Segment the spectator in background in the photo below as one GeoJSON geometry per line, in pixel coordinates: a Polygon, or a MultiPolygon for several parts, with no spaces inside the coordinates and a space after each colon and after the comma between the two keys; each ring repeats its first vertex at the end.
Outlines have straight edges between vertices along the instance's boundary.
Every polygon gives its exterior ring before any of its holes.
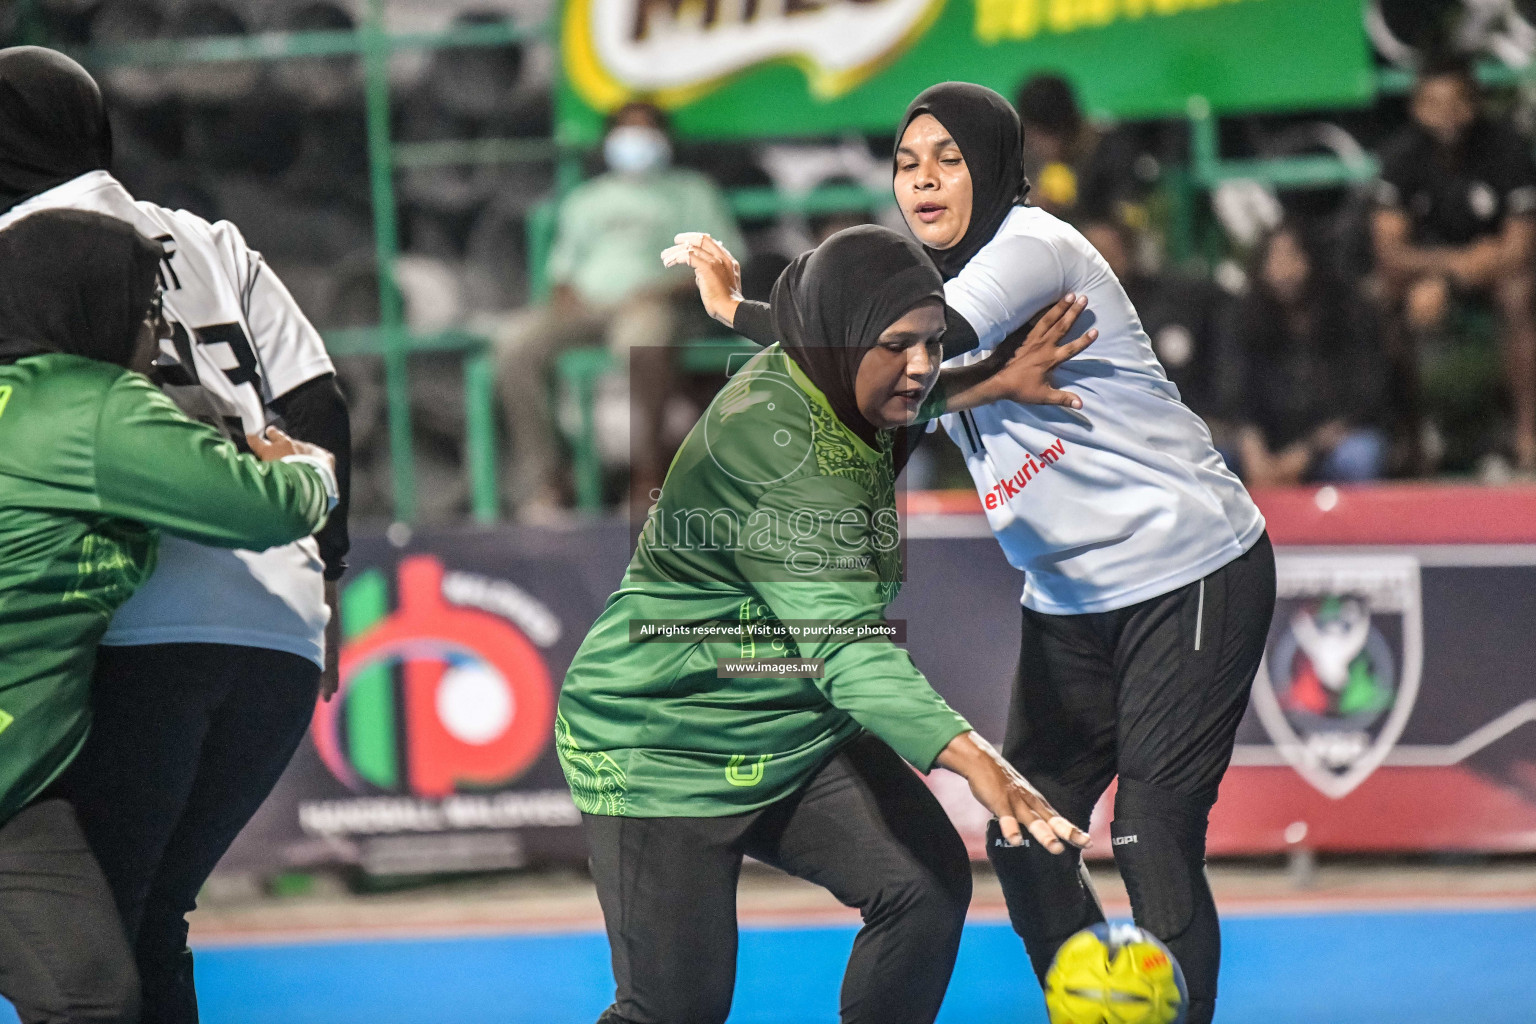
{"type": "Polygon", "coordinates": [[[1297,223],[1287,221],[1259,245],[1250,276],[1251,290],[1237,308],[1233,320],[1233,348],[1242,353],[1245,378],[1241,398],[1237,445],[1239,475],[1253,487],[1294,485],[1307,481],[1359,482],[1380,478],[1386,469],[1389,442],[1379,426],[1382,376],[1374,326],[1362,311],[1367,308],[1346,284],[1326,272],[1297,223]]]}
{"type": "Polygon", "coordinates": [[[694,306],[692,274],[685,268],[664,269],[658,257],[680,231],[699,230],[740,247],[740,235],[720,190],[700,173],[671,166],[672,145],[662,113],[650,104],[628,103],[612,115],[602,151],[608,171],[580,185],[563,201],[547,273],[553,286],[548,304],[523,311],[510,319],[498,336],[498,379],[513,435],[515,499],[524,519],[546,519],[559,510],[554,426],[548,400],[549,377],[557,356],[566,349],[606,342],[615,353],[628,354],[631,391],[638,434],[632,437],[632,497],[643,505],[664,476],[663,415],[672,384],[671,357],[664,349],[678,342],[679,301],[694,306]]]}
{"type": "Polygon", "coordinates": [[[1527,144],[1509,126],[1478,116],[1478,88],[1464,60],[1431,61],[1420,73],[1410,101],[1411,124],[1384,151],[1373,230],[1375,252],[1390,323],[1389,348],[1414,389],[1417,339],[1444,327],[1456,299],[1470,295],[1491,297],[1500,315],[1502,351],[1514,415],[1513,455],[1520,471],[1536,471],[1536,324],[1532,324],[1533,276],[1532,259],[1536,225],[1536,175],[1527,144]]]}
{"type": "Polygon", "coordinates": [[[1070,81],[1050,74],[1032,77],[1020,88],[1015,101],[1024,129],[1025,173],[1032,186],[1031,203],[1073,224],[1124,218],[1126,204],[1136,205],[1145,186],[1136,173],[1138,157],[1130,138],[1119,131],[1101,131],[1085,119],[1070,81]]]}
{"type": "Polygon", "coordinates": [[[1218,450],[1224,453],[1231,449],[1232,440],[1223,415],[1230,405],[1236,375],[1222,347],[1222,323],[1230,298],[1219,286],[1204,278],[1148,271],[1140,254],[1143,239],[1139,231],[1122,221],[1099,220],[1084,225],[1081,232],[1101,254],[1123,286],[1141,318],[1142,325],[1167,376],[1177,385],[1183,402],[1210,426],[1218,450]]]}

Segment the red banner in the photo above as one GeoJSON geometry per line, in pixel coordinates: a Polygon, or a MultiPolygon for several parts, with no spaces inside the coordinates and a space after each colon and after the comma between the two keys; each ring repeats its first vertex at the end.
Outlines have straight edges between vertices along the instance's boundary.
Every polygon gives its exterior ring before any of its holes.
{"type": "MultiPolygon", "coordinates": [[[[1212,822],[1210,852],[1217,856],[1287,851],[1536,851],[1536,488],[1387,487],[1306,489],[1258,494],[1278,551],[1278,603],[1264,661],[1212,822]]],[[[227,863],[272,868],[343,860],[381,872],[500,868],[539,860],[584,860],[577,815],[553,755],[553,695],[576,647],[622,574],[631,549],[627,525],[610,521],[557,532],[518,528],[418,533],[405,550],[375,536],[358,539],[343,597],[343,693],[318,709],[311,735],[227,863]]],[[[1002,557],[971,492],[908,495],[907,581],[890,617],[907,622],[907,648],[937,689],[985,735],[1000,741],[1017,650],[1020,576],[1002,557]]],[[[958,777],[936,771],[929,779],[979,857],[986,816],[958,777]]],[[[1098,854],[1107,854],[1107,796],[1094,820],[1098,854]]]]}

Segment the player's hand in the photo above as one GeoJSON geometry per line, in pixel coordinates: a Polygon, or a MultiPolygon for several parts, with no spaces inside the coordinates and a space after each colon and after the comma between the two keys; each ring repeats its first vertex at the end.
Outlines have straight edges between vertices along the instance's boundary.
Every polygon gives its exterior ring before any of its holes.
{"type": "Polygon", "coordinates": [[[973,731],[958,735],[941,753],[937,764],[965,776],[976,799],[999,819],[1001,834],[1010,845],[1019,846],[1024,842],[1023,831],[1027,829],[1036,841],[1053,853],[1063,853],[1069,844],[1077,849],[1090,846],[1089,836],[1057,812],[983,737],[973,731]]]}
{"type": "Polygon", "coordinates": [[[1087,305],[1087,298],[1070,293],[1018,330],[1000,345],[994,357],[1008,359],[992,383],[1003,398],[1023,404],[1066,406],[1077,410],[1082,407],[1081,398],[1073,393],[1053,388],[1049,374],[1058,366],[1079,354],[1098,338],[1098,329],[1091,329],[1072,342],[1061,343],[1087,305]]]}
{"type": "Polygon", "coordinates": [[[733,327],[736,310],[742,300],[740,265],[724,246],[707,234],[698,232],[684,232],[675,236],[675,244],[661,253],[662,263],[668,267],[687,265],[694,270],[696,283],[705,309],[711,317],[728,327],[733,327]]]}
{"type": "Polygon", "coordinates": [[[270,426],[258,434],[247,434],[247,441],[253,453],[264,462],[277,461],[292,455],[303,455],[319,458],[329,466],[333,475],[335,471],[335,459],[331,452],[317,445],[294,439],[278,428],[270,426]]]}

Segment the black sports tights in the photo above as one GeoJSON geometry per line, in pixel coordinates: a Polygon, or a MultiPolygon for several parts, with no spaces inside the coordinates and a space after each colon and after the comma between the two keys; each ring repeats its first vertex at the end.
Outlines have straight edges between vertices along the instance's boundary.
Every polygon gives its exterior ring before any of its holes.
{"type": "MultiPolygon", "coordinates": [[[[1004,753],[1056,807],[1081,827],[1113,777],[1120,777],[1112,830],[1116,860],[1128,889],[1136,922],[1164,941],[1180,961],[1190,990],[1189,1024],[1209,1024],[1214,1011],[1220,956],[1219,920],[1203,867],[1207,818],[1226,768],[1268,633],[1275,600],[1274,554],[1266,535],[1244,555],[1192,585],[1119,611],[1068,616],[1023,611],[1023,633],[1004,753]]],[[[1032,844],[1017,848],[997,845],[995,838],[987,843],[1016,929],[1024,940],[1034,969],[1042,978],[1062,940],[1104,917],[1076,855],[1054,856],[1032,844]]]]}
{"type": "Polygon", "coordinates": [[[736,888],[743,855],[750,855],[827,888],[845,904],[859,909],[864,922],[847,965],[841,995],[842,1024],[931,1024],[939,1010],[955,960],[972,886],[966,849],[938,803],[909,767],[882,742],[867,734],[849,743],[795,794],[758,811],[715,818],[632,818],[584,815],[593,872],[610,939],[618,997],[600,1024],[723,1024],[730,1010],[735,978],[737,942],[736,888]]]}
{"type": "Polygon", "coordinates": [[[320,670],[312,661],[286,652],[218,644],[176,643],[99,649],[93,696],[96,720],[85,747],[54,788],[74,802],[80,822],[113,895],[135,955],[142,984],[142,1024],[197,1024],[198,1016],[186,914],[195,908],[198,892],[221,857],[270,792],[304,734],[316,700],[320,670]]]}

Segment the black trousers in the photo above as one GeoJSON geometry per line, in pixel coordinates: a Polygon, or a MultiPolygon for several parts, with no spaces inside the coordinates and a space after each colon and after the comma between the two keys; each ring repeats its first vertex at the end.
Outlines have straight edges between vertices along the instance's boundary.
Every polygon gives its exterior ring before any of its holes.
{"type": "MultiPolygon", "coordinates": [[[[1025,609],[1018,666],[1003,753],[1063,813],[1082,827],[1112,778],[1120,778],[1112,832],[1114,854],[1128,888],[1136,921],[1166,942],[1179,958],[1190,989],[1190,1024],[1208,1022],[1213,1011],[1220,951],[1219,925],[1203,865],[1208,814],[1227,766],[1271,624],[1276,594],[1273,550],[1266,534],[1248,552],[1196,583],[1125,609],[1096,614],[1046,615],[1025,609]]],[[[1023,936],[1036,971],[1043,976],[1062,940],[1103,916],[1074,856],[1069,862],[1035,849],[1011,849],[988,844],[1017,931],[1023,936]]]]}
{"type": "Polygon", "coordinates": [[[825,887],[864,918],[841,985],[842,1024],[930,1024],[938,1013],[954,964],[972,886],[966,849],[938,803],[908,765],[879,740],[867,734],[847,744],[797,793],[756,812],[713,818],[633,818],[584,815],[593,873],[610,940],[618,996],[599,1024],[722,1024],[731,1009],[737,954],[736,887],[744,854],[825,887]]]}
{"type": "Polygon", "coordinates": [[[231,645],[181,643],[100,648],[93,690],[94,724],[83,751],[56,787],[72,801],[115,900],[142,979],[143,1024],[194,1024],[198,1019],[186,915],[196,907],[196,895],[221,857],[272,789],[306,731],[317,698],[320,668],[308,659],[284,652],[231,645]]]}
{"type": "Polygon", "coordinates": [[[66,800],[46,796],[28,805],[0,826],[0,993],[12,1002],[24,1024],[134,1024],[139,1015],[139,983],[109,889],[81,831],[73,809],[66,800]]]}

